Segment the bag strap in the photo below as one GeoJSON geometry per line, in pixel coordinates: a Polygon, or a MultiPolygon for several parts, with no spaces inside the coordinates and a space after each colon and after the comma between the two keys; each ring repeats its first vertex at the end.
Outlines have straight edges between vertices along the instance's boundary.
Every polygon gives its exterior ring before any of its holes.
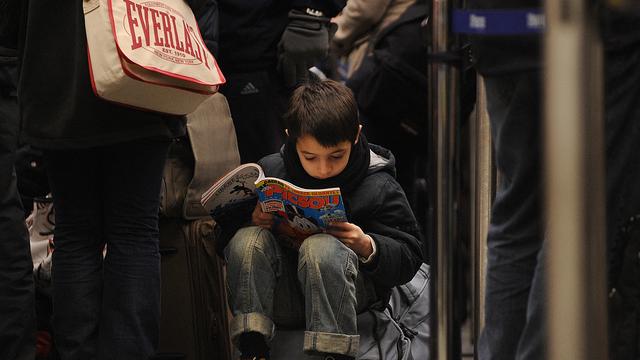
{"type": "Polygon", "coordinates": [[[208,189],[214,182],[228,171],[240,165],[240,160],[234,124],[230,112],[227,100],[223,94],[217,93],[206,100],[192,113],[187,116],[187,130],[192,149],[195,162],[193,177],[188,185],[183,208],[183,218],[188,219],[194,219],[209,216],[208,212],[203,208],[200,202],[202,193],[208,189]]]}

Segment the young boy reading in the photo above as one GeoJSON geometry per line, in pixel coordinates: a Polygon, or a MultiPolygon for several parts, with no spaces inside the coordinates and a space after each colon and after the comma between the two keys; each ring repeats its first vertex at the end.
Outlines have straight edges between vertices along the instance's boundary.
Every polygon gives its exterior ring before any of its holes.
{"type": "Polygon", "coordinates": [[[234,317],[231,323],[231,338],[240,350],[242,359],[269,359],[269,340],[273,337],[275,327],[305,326],[304,352],[324,355],[328,359],[353,359],[358,355],[359,338],[356,326],[356,315],[375,304],[384,306],[388,301],[391,287],[410,281],[424,260],[418,225],[401,188],[395,179],[394,158],[388,150],[368,143],[361,131],[356,104],[350,90],[338,82],[327,80],[303,85],[294,91],[286,117],[288,140],[279,153],[267,156],[259,162],[267,176],[279,177],[305,188],[317,189],[340,186],[350,222],[335,223],[323,233],[309,236],[296,246],[272,229],[276,219],[257,204],[251,215],[251,224],[233,232],[228,231],[231,222],[219,219],[218,223],[229,235],[218,244],[227,262],[227,279],[229,287],[229,303],[234,317]]]}

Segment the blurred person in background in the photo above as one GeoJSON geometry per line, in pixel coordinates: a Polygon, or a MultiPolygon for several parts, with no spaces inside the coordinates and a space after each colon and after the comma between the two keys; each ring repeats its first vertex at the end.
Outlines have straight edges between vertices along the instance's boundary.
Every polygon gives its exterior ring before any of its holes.
{"type": "Polygon", "coordinates": [[[220,12],[220,50],[218,60],[228,83],[220,90],[227,98],[234,123],[242,163],[255,162],[264,156],[278,151],[282,145],[285,137],[282,119],[292,88],[308,79],[308,69],[327,57],[332,31],[329,20],[344,7],[344,0],[218,0],[220,12]]]}
{"type": "MultiPolygon", "coordinates": [[[[24,2],[23,33],[18,97],[22,119],[21,134],[22,140],[43,151],[55,209],[55,250],[53,254],[52,282],[53,286],[53,325],[56,347],[62,359],[145,359],[154,354],[158,344],[160,307],[160,260],[158,238],[158,218],[160,185],[168,147],[172,139],[185,133],[182,117],[140,111],[103,101],[94,95],[89,74],[83,8],[83,2],[45,2],[33,0],[24,2]]],[[[211,0],[188,0],[202,28],[204,37],[215,29],[215,3],[211,0]]],[[[207,45],[215,44],[215,39],[206,39],[207,45]]]]}
{"type": "Polygon", "coordinates": [[[24,211],[17,188],[17,181],[14,167],[18,142],[19,120],[16,89],[18,73],[17,49],[18,33],[17,22],[13,21],[18,18],[20,2],[16,0],[0,0],[0,190],[0,254],[0,359],[31,360],[35,358],[36,343],[35,330],[35,295],[28,235],[24,219],[24,211]]]}

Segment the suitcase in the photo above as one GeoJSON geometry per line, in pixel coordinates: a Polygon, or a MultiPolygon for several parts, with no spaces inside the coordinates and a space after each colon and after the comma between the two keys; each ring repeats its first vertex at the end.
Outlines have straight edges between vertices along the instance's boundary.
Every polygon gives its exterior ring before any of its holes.
{"type": "Polygon", "coordinates": [[[231,359],[231,348],[228,325],[225,284],[222,260],[216,254],[214,246],[213,219],[202,219],[190,221],[178,218],[160,218],[161,285],[161,312],[159,349],[156,359],[215,360],[224,360],[231,359]]]}

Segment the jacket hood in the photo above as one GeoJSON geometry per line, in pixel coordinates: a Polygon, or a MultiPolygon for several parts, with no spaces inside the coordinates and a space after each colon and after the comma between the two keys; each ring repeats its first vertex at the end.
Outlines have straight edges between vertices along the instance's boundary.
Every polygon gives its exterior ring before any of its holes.
{"type": "Polygon", "coordinates": [[[391,176],[396,177],[395,158],[391,151],[381,146],[374,144],[370,144],[370,163],[368,171],[368,175],[369,174],[382,171],[388,172],[391,176]]]}

